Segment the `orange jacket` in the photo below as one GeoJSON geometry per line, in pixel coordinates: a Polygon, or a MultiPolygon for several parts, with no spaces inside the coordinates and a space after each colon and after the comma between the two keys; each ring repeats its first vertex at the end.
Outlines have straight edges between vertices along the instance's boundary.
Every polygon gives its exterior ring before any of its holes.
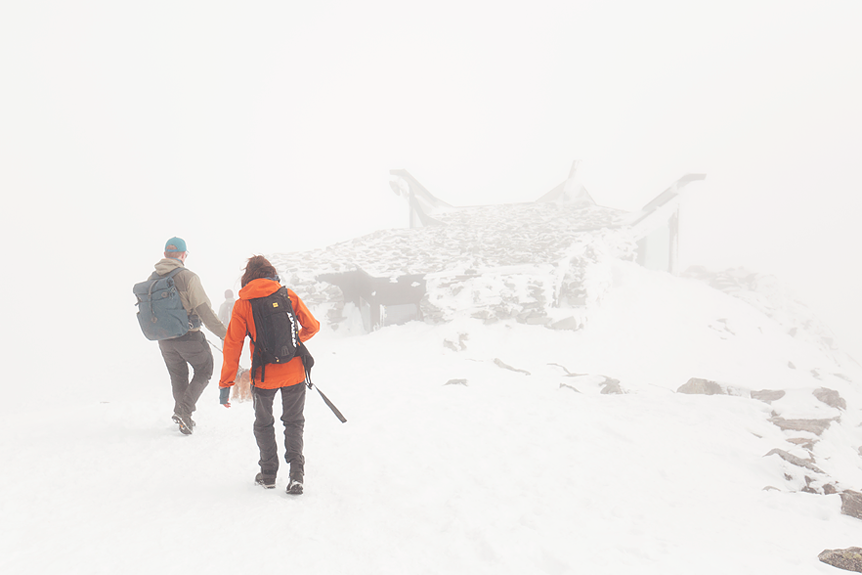
{"type": "MultiPolygon", "coordinates": [[[[257,339],[256,329],[253,318],[250,299],[268,296],[278,290],[281,286],[277,281],[264,278],[253,280],[240,290],[239,297],[234,306],[224,342],[223,353],[223,364],[219,384],[220,388],[232,386],[237,373],[240,358],[246,335],[249,333],[253,339],[257,339]]],[[[270,364],[266,365],[265,382],[260,382],[260,367],[254,375],[255,386],[264,389],[274,389],[304,383],[306,375],[301,357],[296,357],[285,364],[270,364]]],[[[287,289],[296,316],[301,326],[299,337],[303,343],[319,331],[320,325],[299,297],[292,290],[287,289]]],[[[254,344],[250,342],[250,358],[254,353],[254,344]]]]}

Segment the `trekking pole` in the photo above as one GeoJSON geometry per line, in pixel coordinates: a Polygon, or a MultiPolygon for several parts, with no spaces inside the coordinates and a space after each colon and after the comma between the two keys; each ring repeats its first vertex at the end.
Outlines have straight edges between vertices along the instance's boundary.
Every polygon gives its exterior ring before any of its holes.
{"type": "MultiPolygon", "coordinates": [[[[309,389],[316,389],[325,403],[342,423],[346,423],[347,421],[343,414],[340,411],[316,385],[311,382],[310,371],[306,368],[306,381],[309,389]]],[[[207,338],[208,343],[223,353],[223,350],[213,343],[207,338]]]]}
{"type": "Polygon", "coordinates": [[[317,386],[311,382],[310,376],[310,372],[306,369],[307,381],[307,385],[309,389],[313,388],[317,390],[319,394],[325,403],[332,411],[335,415],[342,423],[346,423],[347,421],[343,415],[338,409],[317,386]]]}

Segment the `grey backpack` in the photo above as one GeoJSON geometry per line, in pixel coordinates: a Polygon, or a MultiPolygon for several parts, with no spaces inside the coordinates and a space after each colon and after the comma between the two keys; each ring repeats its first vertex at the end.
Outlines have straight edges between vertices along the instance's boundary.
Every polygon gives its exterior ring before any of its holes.
{"type": "Polygon", "coordinates": [[[192,325],[188,314],[182,304],[179,293],[174,280],[174,275],[186,268],[180,267],[162,276],[154,272],[148,280],[135,284],[133,291],[137,298],[138,311],[137,315],[140,326],[145,336],[150,340],[159,340],[175,338],[186,334],[191,328],[200,326],[192,325]]]}

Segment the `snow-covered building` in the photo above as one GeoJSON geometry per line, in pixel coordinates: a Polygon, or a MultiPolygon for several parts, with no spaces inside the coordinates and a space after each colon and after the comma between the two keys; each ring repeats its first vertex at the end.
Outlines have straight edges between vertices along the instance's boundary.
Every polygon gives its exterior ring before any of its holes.
{"type": "Polygon", "coordinates": [[[415,319],[438,322],[465,315],[491,322],[509,319],[561,329],[577,329],[583,325],[585,308],[600,297],[607,279],[587,272],[607,256],[638,262],[648,268],[677,273],[679,203],[687,183],[705,178],[700,174],[686,174],[636,213],[597,205],[578,179],[576,162],[566,180],[533,202],[476,206],[454,206],[436,197],[405,170],[392,170],[390,184],[394,192],[408,201],[410,228],[386,230],[310,252],[272,256],[283,278],[299,292],[307,303],[327,306],[328,320],[335,326],[356,315],[365,330],[415,319]]]}
{"type": "MultiPolygon", "coordinates": [[[[686,174],[639,210],[631,213],[598,205],[579,180],[578,173],[579,162],[575,161],[567,179],[532,203],[564,205],[569,212],[576,211],[567,221],[574,231],[589,232],[601,228],[630,229],[637,243],[637,261],[646,268],[670,272],[678,276],[679,209],[680,201],[687,184],[705,178],[705,174],[686,174]]],[[[489,211],[490,206],[456,207],[434,196],[405,169],[389,171],[393,178],[390,182],[393,191],[406,199],[409,207],[410,228],[449,224],[465,219],[475,218],[480,212],[489,211]]],[[[520,216],[513,207],[523,204],[508,204],[516,218],[520,216]]],[[[498,210],[493,215],[501,215],[498,210]]]]}

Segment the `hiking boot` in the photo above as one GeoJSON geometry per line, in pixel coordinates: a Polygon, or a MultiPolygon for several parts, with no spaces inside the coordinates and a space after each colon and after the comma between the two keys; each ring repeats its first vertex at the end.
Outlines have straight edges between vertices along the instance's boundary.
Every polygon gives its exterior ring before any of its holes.
{"type": "Polygon", "coordinates": [[[303,484],[301,479],[295,479],[291,478],[288,486],[286,490],[287,493],[293,495],[299,495],[303,493],[303,484]]]}
{"type": "Polygon", "coordinates": [[[276,476],[262,473],[258,473],[255,478],[255,484],[262,486],[267,489],[271,489],[275,488],[276,476]]]}
{"type": "Polygon", "coordinates": [[[194,423],[188,415],[184,417],[176,413],[174,413],[172,417],[173,421],[178,424],[180,432],[186,435],[190,435],[193,431],[194,423]]]}

